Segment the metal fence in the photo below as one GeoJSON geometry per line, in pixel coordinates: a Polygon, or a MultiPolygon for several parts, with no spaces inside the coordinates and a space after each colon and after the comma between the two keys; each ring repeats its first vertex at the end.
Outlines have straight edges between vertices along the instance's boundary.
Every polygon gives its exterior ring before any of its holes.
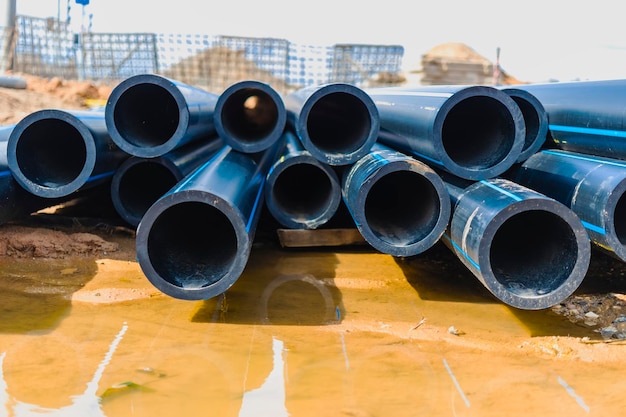
{"type": "Polygon", "coordinates": [[[67,25],[52,18],[44,19],[18,15],[15,32],[7,31],[2,35],[5,42],[4,67],[16,72],[45,77],[60,77],[64,79],[85,79],[113,85],[133,75],[143,73],[156,73],[218,93],[237,81],[254,79],[266,82],[283,94],[303,87],[331,82],[344,82],[363,87],[396,84],[401,80],[401,67],[404,50],[400,45],[365,45],[345,44],[330,46],[315,46],[294,44],[284,39],[199,35],[134,33],[72,33],[67,25]]]}

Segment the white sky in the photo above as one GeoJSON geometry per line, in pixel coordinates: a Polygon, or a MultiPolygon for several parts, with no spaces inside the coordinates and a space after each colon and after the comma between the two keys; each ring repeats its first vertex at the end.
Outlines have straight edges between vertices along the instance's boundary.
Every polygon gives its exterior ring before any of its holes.
{"type": "MultiPolygon", "coordinates": [[[[520,80],[534,82],[557,80],[626,78],[626,25],[624,21],[624,3],[619,0],[525,0],[520,1],[492,0],[340,0],[310,0],[306,2],[295,0],[92,0],[84,9],[86,26],[90,13],[92,17],[92,32],[107,32],[201,33],[211,35],[222,35],[283,38],[295,43],[309,45],[330,45],[338,43],[397,44],[405,47],[404,69],[418,69],[421,56],[433,47],[445,42],[463,42],[494,62],[497,48],[501,47],[500,62],[504,70],[520,80]]],[[[17,0],[17,14],[42,17],[57,16],[60,7],[60,19],[66,19],[68,0],[17,0]]],[[[70,0],[72,21],[80,31],[83,7],[70,0]]]]}

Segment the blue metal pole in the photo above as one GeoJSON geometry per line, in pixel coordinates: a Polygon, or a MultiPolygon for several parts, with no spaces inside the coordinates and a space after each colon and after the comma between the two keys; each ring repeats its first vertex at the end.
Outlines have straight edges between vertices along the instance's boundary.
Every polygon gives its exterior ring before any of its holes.
{"type": "Polygon", "coordinates": [[[181,180],[202,164],[206,162],[220,149],[224,146],[221,139],[215,136],[198,142],[193,142],[173,150],[162,156],[151,158],[145,158],[133,156],[122,163],[113,176],[111,183],[111,194],[113,206],[122,219],[131,225],[137,227],[148,208],[181,180]]]}
{"type": "Polygon", "coordinates": [[[110,180],[119,166],[129,155],[117,147],[109,135],[105,123],[104,113],[99,111],[67,111],[52,109],[33,112],[16,124],[10,135],[7,146],[7,154],[8,166],[17,182],[29,192],[40,197],[53,198],[64,197],[82,189],[90,188],[110,180]]]}
{"type": "Polygon", "coordinates": [[[620,159],[626,159],[626,90],[626,79],[611,80],[566,82],[538,84],[524,84],[515,87],[532,93],[543,105],[548,115],[549,123],[549,142],[553,147],[574,152],[620,159]]]}
{"type": "Polygon", "coordinates": [[[279,141],[275,146],[260,154],[245,154],[226,146],[205,164],[201,166],[170,190],[148,209],[137,228],[136,243],[137,260],[149,281],[162,292],[175,298],[190,300],[208,299],[224,292],[239,278],[248,260],[260,213],[264,203],[264,189],[267,172],[277,157],[282,145],[279,141]]]}
{"type": "Polygon", "coordinates": [[[373,247],[383,253],[404,257],[418,254],[432,247],[440,238],[448,225],[451,209],[450,199],[444,183],[436,172],[425,164],[411,157],[380,144],[375,144],[369,153],[363,157],[344,172],[342,184],[343,199],[357,227],[366,241],[373,247]]]}
{"type": "Polygon", "coordinates": [[[327,223],[336,212],[341,202],[341,185],[335,170],[330,166],[321,162],[304,149],[294,133],[288,131],[284,132],[285,150],[269,171],[265,188],[265,200],[268,210],[277,221],[286,228],[297,229],[315,229],[327,223]]]}
{"type": "Polygon", "coordinates": [[[542,151],[532,156],[520,166],[513,176],[515,181],[557,200],[572,209],[579,217],[595,247],[622,261],[626,261],[626,161],[593,156],[555,149],[542,151]]]}
{"type": "Polygon", "coordinates": [[[520,309],[535,310],[548,308],[561,302],[576,290],[586,275],[590,260],[590,242],[584,227],[574,212],[564,205],[535,191],[505,179],[497,178],[470,183],[464,183],[455,178],[443,176],[454,204],[449,228],[442,240],[493,295],[506,304],[520,309]]]}
{"type": "Polygon", "coordinates": [[[370,97],[361,89],[353,85],[340,83],[331,83],[322,85],[303,88],[287,95],[285,99],[285,104],[287,111],[287,124],[297,135],[305,148],[316,158],[324,163],[335,166],[342,166],[354,163],[368,152],[376,141],[379,131],[379,121],[377,109],[370,97]]]}
{"type": "Polygon", "coordinates": [[[127,78],[114,88],[105,107],[106,124],[113,140],[118,146],[130,155],[142,157],[155,157],[163,155],[170,151],[187,143],[209,137],[215,133],[214,112],[219,95],[180,82],[152,74],[142,74],[127,78]]]}
{"type": "Polygon", "coordinates": [[[380,114],[380,129],[379,142],[415,157],[437,169],[443,169],[459,177],[470,180],[478,180],[497,176],[509,169],[518,159],[524,142],[525,128],[522,113],[518,106],[508,94],[495,88],[486,86],[426,86],[417,88],[401,87],[382,87],[365,90],[375,102],[380,114]]]}
{"type": "Polygon", "coordinates": [[[224,140],[226,144],[239,151],[249,153],[254,153],[266,150],[279,140],[285,128],[286,122],[286,111],[282,97],[269,85],[255,80],[248,80],[236,83],[227,88],[219,97],[214,112],[214,118],[217,134],[224,140]]]}

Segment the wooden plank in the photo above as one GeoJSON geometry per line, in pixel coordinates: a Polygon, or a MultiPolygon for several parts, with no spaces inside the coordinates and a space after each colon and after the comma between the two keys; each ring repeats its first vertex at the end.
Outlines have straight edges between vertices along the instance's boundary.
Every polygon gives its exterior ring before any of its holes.
{"type": "Polygon", "coordinates": [[[337,246],[362,245],[368,244],[357,229],[343,228],[338,229],[319,229],[311,230],[289,229],[277,229],[279,240],[282,247],[306,247],[337,246]]]}

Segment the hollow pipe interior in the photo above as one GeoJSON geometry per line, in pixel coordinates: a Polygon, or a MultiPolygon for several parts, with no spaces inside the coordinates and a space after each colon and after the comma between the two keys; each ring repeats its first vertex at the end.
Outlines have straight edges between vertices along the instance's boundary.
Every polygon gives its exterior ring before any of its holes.
{"type": "Polygon", "coordinates": [[[272,132],[276,125],[279,115],[279,110],[272,96],[261,90],[254,88],[244,88],[235,92],[229,96],[223,107],[222,118],[222,124],[227,132],[241,141],[246,142],[255,142],[264,138],[272,132]]]}
{"type": "Polygon", "coordinates": [[[113,119],[117,130],[123,139],[136,147],[154,147],[164,144],[173,136],[177,129],[180,121],[180,109],[171,93],[161,86],[149,83],[144,83],[131,86],[118,97],[114,110],[113,119]]]}
{"type": "Polygon", "coordinates": [[[292,218],[305,220],[311,218],[316,218],[320,216],[326,211],[333,200],[333,189],[331,181],[326,173],[320,167],[310,164],[294,164],[284,169],[280,176],[277,177],[272,190],[272,195],[275,203],[279,210],[292,218]]]}
{"type": "Polygon", "coordinates": [[[161,278],[173,285],[185,289],[199,289],[215,283],[228,273],[234,260],[238,256],[236,232],[226,215],[213,206],[199,202],[183,202],[170,207],[163,211],[152,225],[147,241],[149,258],[152,266],[161,278]]]}
{"type": "Polygon", "coordinates": [[[370,229],[379,239],[394,245],[408,245],[422,240],[431,232],[437,223],[440,211],[439,196],[436,189],[428,179],[423,176],[411,171],[396,171],[383,176],[373,184],[367,195],[364,207],[365,217],[370,229]]]}
{"type": "Polygon", "coordinates": [[[493,275],[498,282],[510,292],[517,295],[530,297],[544,295],[554,291],[567,281],[575,266],[578,256],[578,249],[576,236],[570,225],[562,218],[551,212],[540,210],[533,210],[516,214],[507,220],[499,229],[494,236],[490,248],[490,258],[493,275]]]}
{"type": "Polygon", "coordinates": [[[41,186],[50,187],[59,187],[70,183],[76,179],[82,171],[87,160],[87,150],[84,139],[79,131],[71,124],[63,120],[52,118],[48,118],[35,121],[24,129],[19,138],[16,148],[16,157],[21,173],[32,182],[41,186]]]}

